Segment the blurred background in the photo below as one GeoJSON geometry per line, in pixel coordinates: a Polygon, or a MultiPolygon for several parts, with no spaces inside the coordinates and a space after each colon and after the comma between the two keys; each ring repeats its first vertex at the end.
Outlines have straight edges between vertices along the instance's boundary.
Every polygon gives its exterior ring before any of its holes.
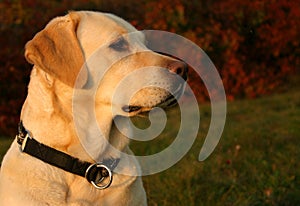
{"type": "MultiPolygon", "coordinates": [[[[21,107],[26,97],[31,67],[24,59],[24,45],[54,17],[67,14],[69,10],[93,10],[113,13],[128,21],[140,30],[147,29],[163,30],[173,32],[183,36],[194,42],[207,53],[220,73],[226,92],[228,103],[227,123],[221,140],[214,154],[205,164],[197,163],[197,156],[208,128],[210,117],[209,99],[205,88],[196,73],[190,72],[189,83],[198,99],[202,116],[199,134],[200,142],[196,143],[187,156],[173,168],[165,172],[144,179],[150,205],[296,205],[300,205],[300,91],[300,1],[272,0],[188,0],[54,0],[50,1],[40,0],[0,0],[0,145],[0,154],[3,155],[15,134],[21,107]]],[[[136,152],[145,152],[161,151],[159,147],[140,146],[136,144],[136,152]]],[[[172,121],[170,128],[175,126],[172,121]]]]}

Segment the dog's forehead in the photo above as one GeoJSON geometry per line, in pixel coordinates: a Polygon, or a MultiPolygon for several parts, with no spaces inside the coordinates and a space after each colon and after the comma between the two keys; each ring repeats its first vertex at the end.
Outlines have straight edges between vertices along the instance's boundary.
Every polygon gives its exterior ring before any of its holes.
{"type": "Polygon", "coordinates": [[[77,30],[77,37],[86,55],[88,56],[95,52],[95,51],[103,46],[108,45],[112,42],[116,41],[121,35],[130,42],[144,42],[144,35],[137,31],[131,24],[124,20],[112,14],[97,12],[84,12],[80,14],[81,18],[77,30]]]}
{"type": "Polygon", "coordinates": [[[135,27],[134,27],[129,23],[123,19],[119,17],[112,14],[106,13],[105,12],[105,17],[111,21],[111,20],[115,22],[116,25],[117,23],[117,27],[120,27],[124,29],[124,31],[128,33],[137,31],[135,27]]]}
{"type": "Polygon", "coordinates": [[[125,37],[128,33],[132,33],[137,31],[132,25],[119,17],[111,14],[98,12],[81,12],[79,15],[81,16],[79,24],[77,30],[77,36],[83,47],[86,45],[90,48],[96,46],[104,45],[115,40],[120,36],[124,35],[125,37]]]}
{"type": "Polygon", "coordinates": [[[130,24],[121,18],[111,14],[106,13],[94,12],[87,12],[83,14],[80,22],[80,26],[85,30],[83,31],[88,31],[91,33],[98,34],[102,34],[106,36],[107,39],[110,35],[108,34],[113,34],[117,33],[120,35],[136,31],[136,29],[130,24]]]}
{"type": "MultiPolygon", "coordinates": [[[[104,15],[109,18],[109,19],[114,21],[115,24],[117,24],[117,27],[121,27],[120,32],[120,33],[113,31],[112,34],[119,36],[123,35],[124,38],[130,41],[145,42],[145,36],[143,32],[139,31],[133,26],[128,22],[121,18],[112,14],[106,13],[104,15]]],[[[113,39],[115,39],[114,36],[113,39]]]]}

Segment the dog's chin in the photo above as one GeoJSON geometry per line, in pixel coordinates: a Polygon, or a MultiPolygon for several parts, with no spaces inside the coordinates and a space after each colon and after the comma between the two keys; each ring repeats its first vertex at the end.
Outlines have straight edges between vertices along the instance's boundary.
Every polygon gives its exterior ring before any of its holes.
{"type": "Polygon", "coordinates": [[[171,107],[176,106],[178,103],[178,99],[182,96],[184,91],[185,85],[181,85],[172,93],[174,94],[169,93],[169,95],[164,95],[164,97],[155,101],[152,101],[152,99],[149,99],[149,102],[156,102],[156,104],[150,105],[149,104],[145,105],[141,104],[142,105],[134,104],[130,105],[126,105],[122,107],[122,110],[130,116],[134,116],[142,113],[146,113],[150,111],[154,108],[158,107],[163,109],[167,109],[171,107]]]}
{"type": "Polygon", "coordinates": [[[160,103],[153,105],[142,106],[144,105],[136,106],[138,105],[129,105],[122,107],[122,110],[128,114],[129,116],[133,116],[141,114],[147,113],[153,109],[158,107],[163,109],[167,109],[175,106],[178,104],[178,100],[177,102],[178,97],[176,97],[170,94],[170,95],[158,102],[160,103]]]}

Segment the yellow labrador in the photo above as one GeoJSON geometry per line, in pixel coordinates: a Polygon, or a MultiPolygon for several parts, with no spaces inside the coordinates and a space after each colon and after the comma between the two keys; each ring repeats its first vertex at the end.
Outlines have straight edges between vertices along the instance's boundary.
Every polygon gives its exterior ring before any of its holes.
{"type": "MultiPolygon", "coordinates": [[[[4,158],[0,175],[0,206],[26,205],[30,206],[39,205],[115,205],[146,205],[146,196],[140,176],[126,174],[121,171],[129,170],[135,175],[140,167],[134,157],[123,159],[103,141],[92,144],[103,161],[107,159],[112,161],[115,165],[95,164],[95,160],[83,145],[81,141],[89,141],[84,138],[93,138],[90,133],[80,139],[74,122],[73,105],[74,90],[87,90],[97,84],[97,89],[95,95],[78,97],[83,102],[93,97],[95,117],[104,137],[116,150],[131,154],[128,144],[130,140],[116,129],[113,120],[119,116],[129,117],[151,110],[154,106],[167,106],[173,103],[175,97],[170,93],[181,93],[184,86],[177,81],[179,75],[185,79],[187,67],[183,62],[151,51],[146,49],[143,36],[138,36],[134,41],[124,34],[137,31],[129,23],[113,15],[96,12],[81,11],[71,12],[65,16],[55,18],[26,45],[25,56],[29,63],[34,64],[28,89],[28,96],[23,106],[20,119],[24,123],[19,134],[4,158]],[[146,67],[161,67],[165,70],[150,70],[147,74],[141,75],[134,81],[139,82],[153,80],[154,86],[142,88],[133,95],[128,92],[129,88],[121,88],[121,95],[130,102],[121,99],[113,101],[115,91],[122,80],[130,73],[146,67]],[[63,158],[70,159],[83,167],[85,172],[84,176],[76,174],[70,169],[65,168],[63,158]],[[93,67],[100,72],[106,70],[101,81],[97,82],[92,78],[96,71],[91,71],[89,67],[93,67]],[[117,164],[123,164],[123,168],[117,174],[113,171],[117,164]],[[50,150],[50,157],[45,157],[43,149],[50,150]],[[39,151],[32,155],[31,143],[39,151]],[[171,92],[164,89],[159,85],[161,80],[171,92]],[[124,55],[115,63],[116,57],[127,52],[131,55],[124,55]],[[92,65],[84,64],[90,58],[94,59],[92,65]],[[100,184],[104,179],[109,181],[103,188],[100,184]],[[103,68],[110,64],[109,69],[103,68]],[[52,156],[58,157],[54,161],[52,156]]],[[[89,132],[90,121],[82,115],[81,128],[89,132]]]]}

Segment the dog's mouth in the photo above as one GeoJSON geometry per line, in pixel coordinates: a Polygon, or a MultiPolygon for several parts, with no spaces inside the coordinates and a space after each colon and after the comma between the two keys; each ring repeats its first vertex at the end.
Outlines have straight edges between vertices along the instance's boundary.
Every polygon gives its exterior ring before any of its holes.
{"type": "Polygon", "coordinates": [[[141,106],[127,105],[122,107],[122,110],[127,113],[140,112],[138,111],[144,112],[148,110],[148,111],[152,109],[153,107],[157,107],[166,108],[174,106],[177,104],[177,99],[172,95],[171,95],[164,100],[166,101],[164,101],[159,104],[152,107],[145,107],[141,106]]]}
{"type": "Polygon", "coordinates": [[[178,104],[178,100],[182,95],[184,86],[180,86],[172,95],[171,93],[168,95],[163,99],[156,104],[154,105],[149,105],[145,106],[139,105],[126,105],[122,107],[122,110],[127,113],[136,113],[147,112],[153,109],[154,107],[158,107],[166,109],[174,106],[178,104]]]}
{"type": "Polygon", "coordinates": [[[126,105],[127,106],[123,106],[122,109],[124,112],[129,113],[136,112],[142,109],[142,106],[138,106],[126,105]]]}

